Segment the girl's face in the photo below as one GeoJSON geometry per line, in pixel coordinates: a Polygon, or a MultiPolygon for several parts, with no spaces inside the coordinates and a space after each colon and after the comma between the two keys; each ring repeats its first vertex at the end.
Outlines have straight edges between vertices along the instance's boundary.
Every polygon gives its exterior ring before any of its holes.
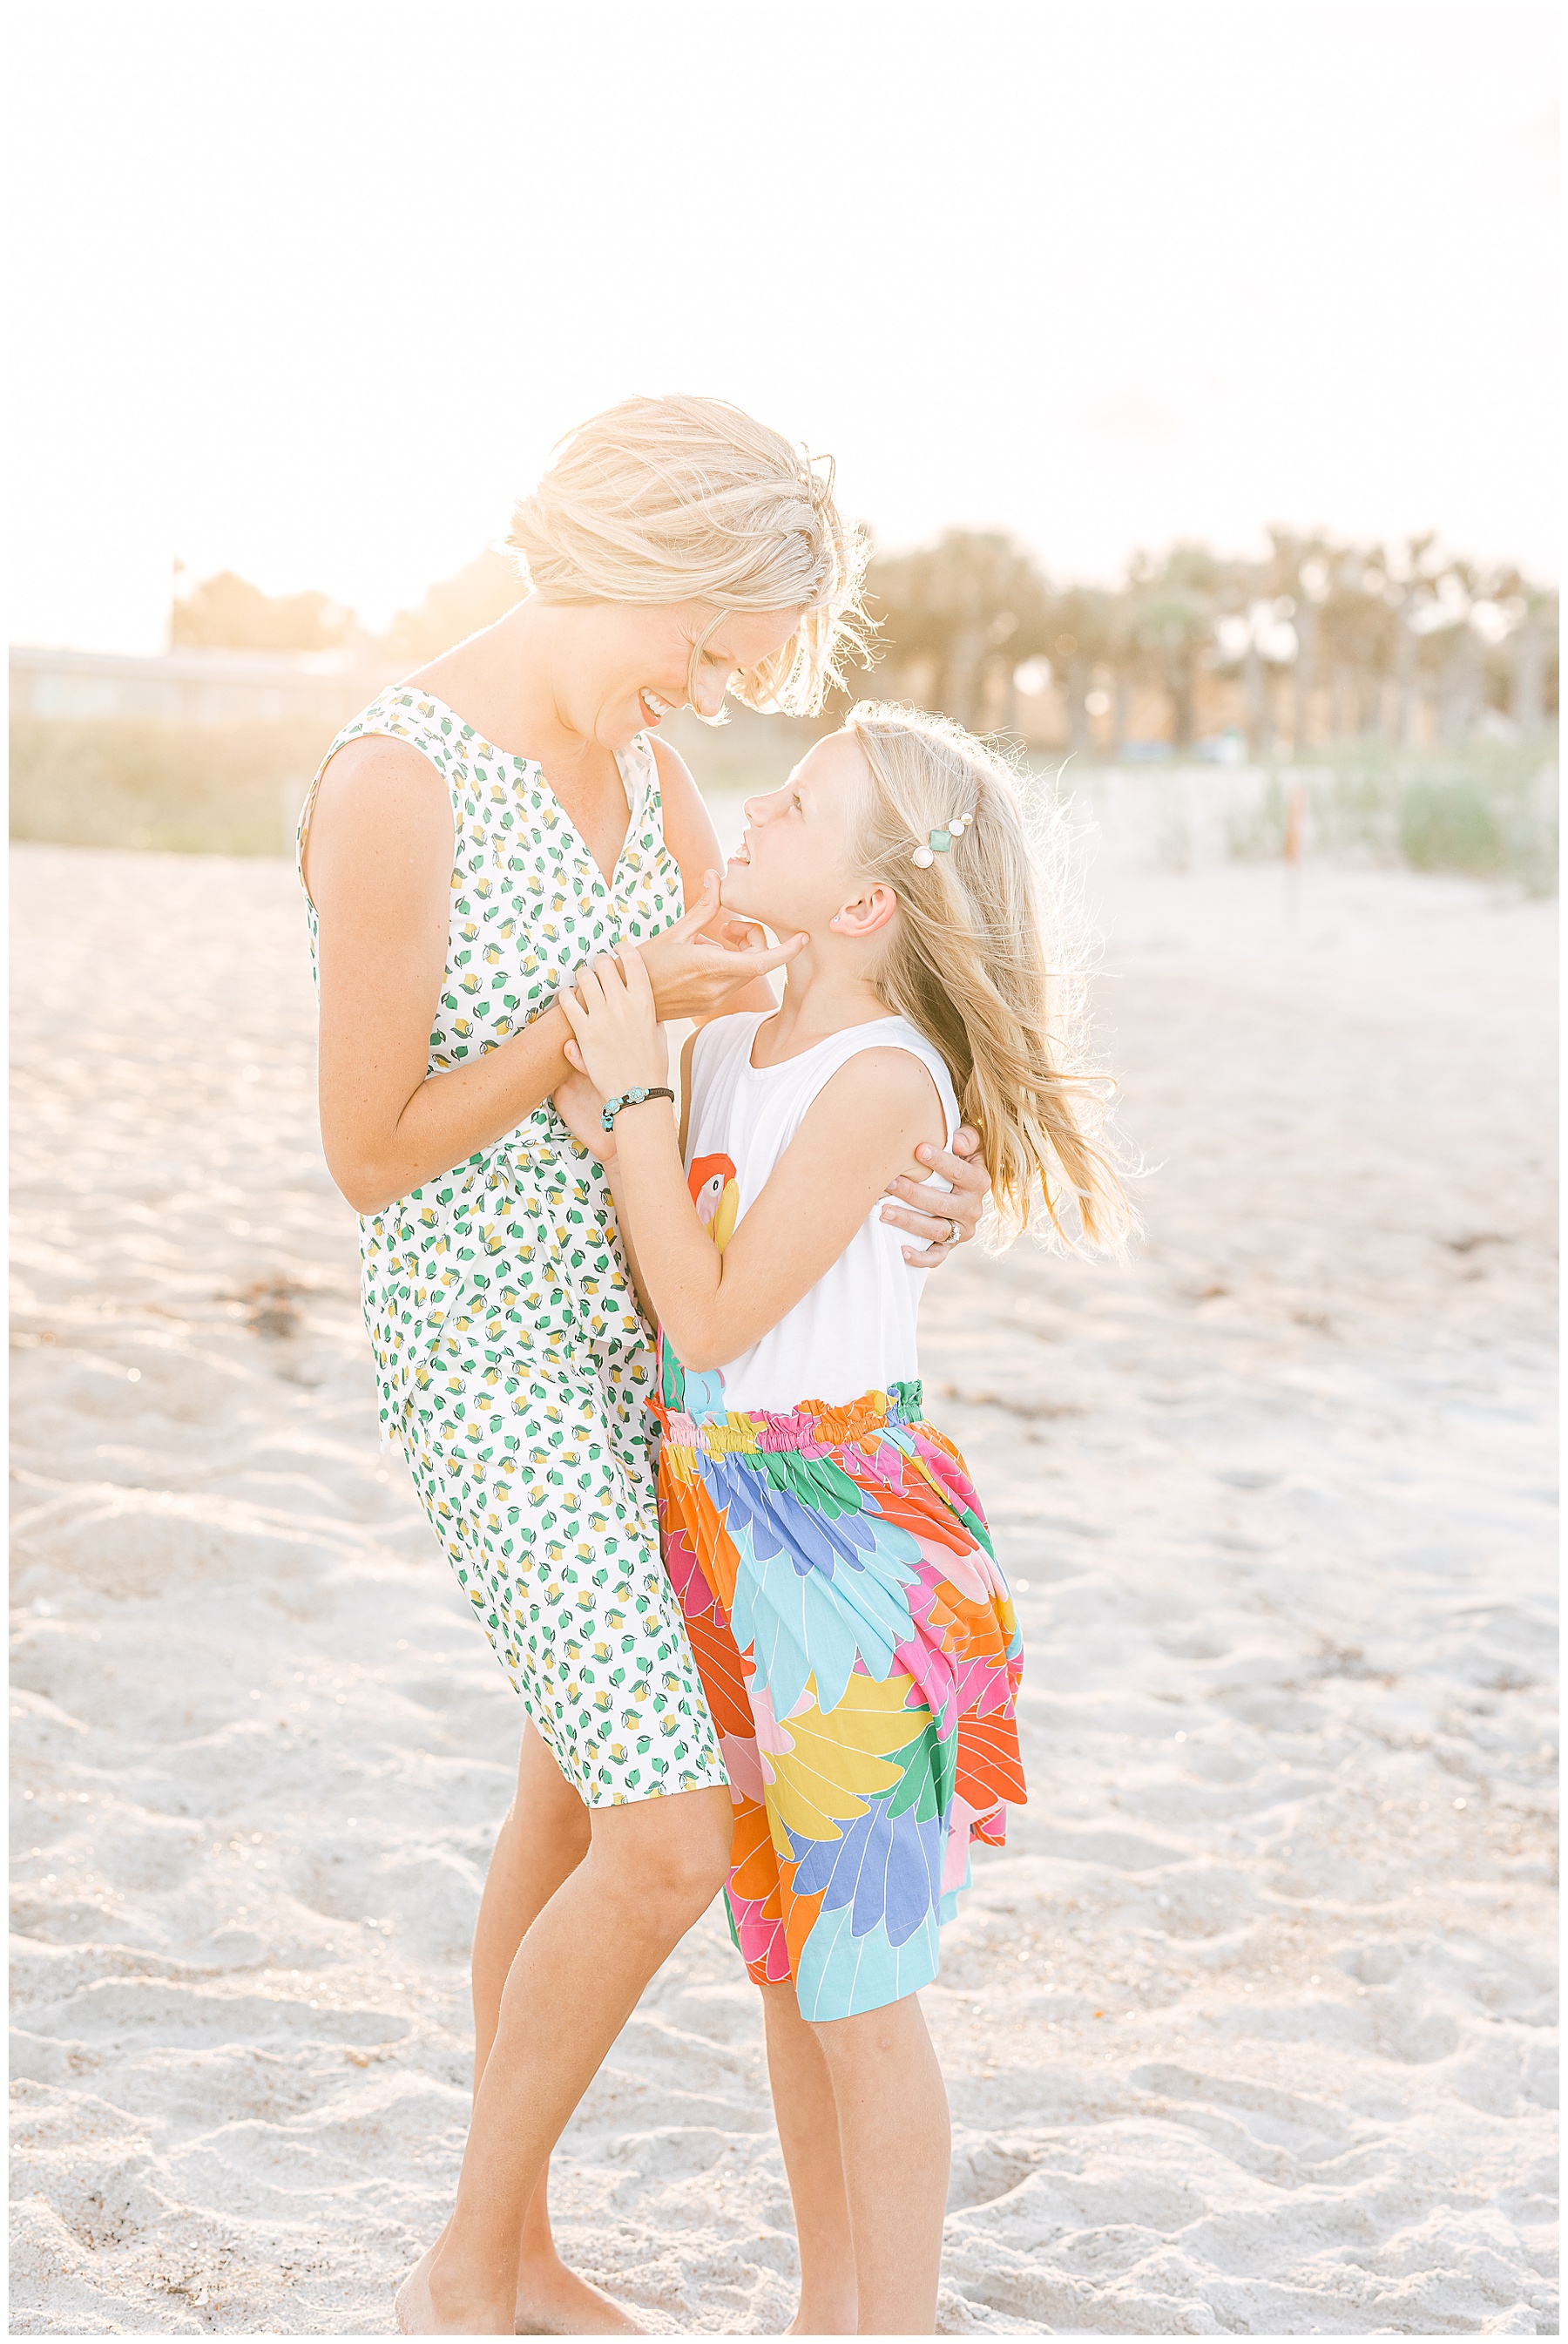
{"type": "Polygon", "coordinates": [[[741,844],[729,861],[721,890],[722,905],[784,935],[803,931],[820,937],[843,910],[863,894],[863,882],[853,863],[853,846],[862,792],[870,783],[864,757],[852,734],[839,732],[815,744],[780,790],[746,801],[747,825],[741,844]]]}
{"type": "Polygon", "coordinates": [[[706,719],[717,716],[732,677],[762,662],[782,648],[799,624],[800,611],[726,614],[713,629],[716,611],[710,605],[694,601],[647,608],[619,602],[593,605],[597,703],[591,723],[592,735],[611,749],[625,748],[639,732],[656,729],[667,714],[688,704],[689,670],[694,645],[708,636],[697,665],[692,703],[706,719]]]}

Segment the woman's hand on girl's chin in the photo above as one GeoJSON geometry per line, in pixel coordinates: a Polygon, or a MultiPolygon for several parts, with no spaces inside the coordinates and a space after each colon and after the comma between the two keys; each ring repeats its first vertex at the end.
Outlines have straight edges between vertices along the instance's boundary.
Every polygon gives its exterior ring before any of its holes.
{"type": "Polygon", "coordinates": [[[808,940],[803,934],[769,949],[762,929],[720,909],[719,874],[711,872],[706,875],[702,894],[682,919],[637,948],[651,985],[659,1019],[707,1018],[754,978],[787,965],[808,940]],[[720,927],[725,941],[715,943],[702,930],[720,927]]]}

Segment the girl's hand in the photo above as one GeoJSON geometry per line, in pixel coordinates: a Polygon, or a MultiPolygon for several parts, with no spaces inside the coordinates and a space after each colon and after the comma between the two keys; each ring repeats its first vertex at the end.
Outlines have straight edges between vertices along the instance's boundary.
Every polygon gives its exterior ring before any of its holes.
{"type": "Polygon", "coordinates": [[[605,1097],[582,1070],[581,1054],[575,1040],[566,1043],[565,1053],[575,1070],[556,1088],[552,1102],[557,1114],[579,1143],[608,1167],[615,1154],[614,1136],[603,1131],[600,1117],[605,1097]]]}
{"type": "Polygon", "coordinates": [[[622,945],[615,956],[600,955],[578,972],[576,991],[564,990],[558,997],[577,1044],[584,1071],[604,1098],[638,1086],[659,1086],[668,1076],[668,1043],[656,1012],[654,994],[638,947],[622,945]]]}
{"type": "Polygon", "coordinates": [[[652,988],[658,1020],[707,1019],[752,980],[790,961],[808,940],[803,933],[773,948],[766,948],[763,931],[751,923],[725,920],[725,942],[714,943],[699,932],[719,921],[719,874],[710,870],[705,876],[701,896],[681,920],[636,949],[652,988]]]}
{"type": "Polygon", "coordinates": [[[954,1137],[951,1151],[924,1143],[914,1151],[919,1161],[953,1184],[951,1193],[937,1198],[935,1211],[930,1208],[931,1190],[902,1175],[889,1184],[887,1195],[901,1201],[883,1207],[881,1219],[915,1236],[933,1240],[927,1250],[904,1249],[905,1260],[923,1269],[940,1266],[955,1247],[975,1236],[990,1182],[980,1152],[980,1136],[966,1125],[954,1137]]]}

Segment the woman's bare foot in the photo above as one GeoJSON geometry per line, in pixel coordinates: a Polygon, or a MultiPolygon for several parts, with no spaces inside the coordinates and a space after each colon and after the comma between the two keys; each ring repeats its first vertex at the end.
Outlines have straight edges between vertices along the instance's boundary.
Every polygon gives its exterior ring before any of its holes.
{"type": "Polygon", "coordinates": [[[447,2333],[467,2335],[511,2332],[503,2317],[495,2315],[491,2307],[479,2304],[463,2305],[443,2302],[438,2311],[432,2292],[431,2274],[441,2240],[437,2239],[400,2285],[395,2298],[395,2312],[399,2331],[407,2335],[428,2336],[447,2333]]]}
{"type": "Polygon", "coordinates": [[[395,2296],[395,2312],[399,2331],[405,2334],[430,2333],[431,2309],[428,2286],[428,2273],[439,2239],[427,2251],[399,2286],[395,2296]]]}
{"type": "Polygon", "coordinates": [[[858,2320],[853,2307],[847,2310],[841,2306],[821,2315],[808,2319],[805,2305],[801,2304],[784,2334],[795,2336],[819,2335],[855,2335],[858,2331],[858,2320]]]}
{"type": "Polygon", "coordinates": [[[557,2255],[534,2256],[519,2265],[515,2333],[549,2336],[639,2334],[646,2332],[623,2307],[568,2268],[557,2255]]]}
{"type": "MultiPolygon", "coordinates": [[[[553,2251],[530,2254],[519,2262],[514,2333],[552,2336],[638,2334],[646,2332],[621,2306],[565,2266],[553,2251]]],[[[445,2228],[397,2291],[395,2308],[400,2332],[414,2335],[442,2333],[447,2323],[437,2321],[430,2293],[429,2274],[434,2259],[447,2235],[445,2228]]]]}

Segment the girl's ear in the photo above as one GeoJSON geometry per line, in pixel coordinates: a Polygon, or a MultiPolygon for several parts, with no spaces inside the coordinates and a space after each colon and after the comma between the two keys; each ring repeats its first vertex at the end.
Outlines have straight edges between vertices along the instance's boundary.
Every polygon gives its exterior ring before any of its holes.
{"type": "Polygon", "coordinates": [[[868,937],[886,927],[899,907],[896,891],[886,884],[879,882],[872,884],[862,895],[842,908],[829,924],[830,931],[853,939],[868,937]]]}

